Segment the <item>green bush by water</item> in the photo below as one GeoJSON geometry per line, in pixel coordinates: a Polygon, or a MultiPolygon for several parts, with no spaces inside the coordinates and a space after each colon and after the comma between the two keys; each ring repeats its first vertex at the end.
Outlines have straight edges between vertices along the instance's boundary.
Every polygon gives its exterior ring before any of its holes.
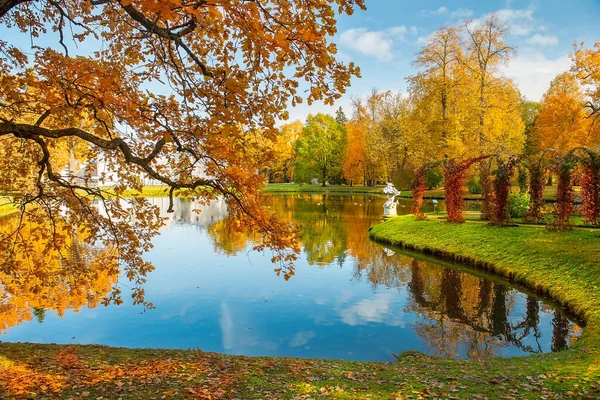
{"type": "Polygon", "coordinates": [[[509,195],[508,200],[509,214],[511,218],[523,218],[527,214],[529,206],[530,196],[527,194],[518,193],[514,193],[509,195]]]}

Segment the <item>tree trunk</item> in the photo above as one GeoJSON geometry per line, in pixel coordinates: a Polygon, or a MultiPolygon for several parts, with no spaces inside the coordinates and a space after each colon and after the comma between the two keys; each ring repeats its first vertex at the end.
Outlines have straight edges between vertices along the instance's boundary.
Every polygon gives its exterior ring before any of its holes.
{"type": "Polygon", "coordinates": [[[495,174],[494,185],[494,207],[492,211],[492,222],[496,225],[505,225],[510,219],[508,207],[508,198],[510,191],[510,181],[514,171],[514,162],[511,160],[504,162],[499,159],[498,164],[498,168],[495,174]]]}
{"type": "Polygon", "coordinates": [[[541,212],[543,204],[543,190],[544,192],[543,177],[544,173],[543,168],[539,165],[533,165],[529,167],[529,195],[530,197],[528,215],[527,213],[526,220],[533,222],[538,222],[543,219],[541,212]]]}
{"type": "Polygon", "coordinates": [[[561,164],[559,167],[559,171],[557,189],[557,202],[555,207],[556,213],[555,224],[556,228],[560,231],[571,229],[571,224],[570,220],[573,208],[572,169],[565,163],[561,164]]]}

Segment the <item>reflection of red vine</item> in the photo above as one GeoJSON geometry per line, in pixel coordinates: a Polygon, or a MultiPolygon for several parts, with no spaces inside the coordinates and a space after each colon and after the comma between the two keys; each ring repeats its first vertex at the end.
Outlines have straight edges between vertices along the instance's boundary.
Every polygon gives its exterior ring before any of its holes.
{"type": "Polygon", "coordinates": [[[508,201],[511,185],[510,180],[514,171],[514,165],[517,159],[512,159],[506,162],[499,158],[498,159],[498,168],[495,173],[494,186],[495,195],[494,196],[494,206],[491,213],[491,217],[493,224],[502,225],[509,221],[508,201]]]}
{"type": "Polygon", "coordinates": [[[561,231],[567,230],[571,228],[570,218],[573,210],[573,199],[572,176],[572,166],[570,162],[563,160],[560,164],[558,170],[557,202],[555,208],[556,214],[555,225],[558,230],[561,231]]]}
{"type": "Polygon", "coordinates": [[[581,189],[583,204],[583,209],[585,216],[584,222],[589,224],[596,225],[600,224],[600,170],[593,160],[584,163],[584,170],[582,178],[581,189]]]}
{"type": "Polygon", "coordinates": [[[426,217],[420,208],[421,208],[423,201],[423,196],[425,189],[425,167],[419,167],[415,172],[415,179],[413,187],[412,198],[413,202],[412,207],[412,212],[416,219],[426,219],[426,217]]]}
{"type": "Polygon", "coordinates": [[[543,180],[544,176],[544,171],[541,165],[535,163],[529,166],[529,194],[530,198],[528,214],[525,219],[532,222],[538,222],[542,220],[543,193],[544,189],[544,184],[543,180]]]}
{"type": "Polygon", "coordinates": [[[463,199],[462,192],[468,168],[474,163],[488,158],[490,156],[480,156],[480,157],[469,159],[458,164],[454,159],[447,162],[444,169],[446,206],[448,218],[448,222],[455,222],[460,223],[464,222],[464,218],[462,214],[463,206],[463,199]]]}

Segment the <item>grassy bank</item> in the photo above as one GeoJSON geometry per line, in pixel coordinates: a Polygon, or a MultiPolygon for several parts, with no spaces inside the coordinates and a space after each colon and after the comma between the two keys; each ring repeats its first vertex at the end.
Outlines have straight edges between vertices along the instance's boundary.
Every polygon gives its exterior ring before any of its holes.
{"type": "Polygon", "coordinates": [[[410,399],[443,398],[480,399],[600,398],[600,267],[600,239],[597,232],[581,230],[559,234],[535,227],[496,228],[481,224],[451,225],[438,220],[415,222],[411,216],[402,216],[374,227],[370,234],[381,241],[476,265],[528,286],[566,306],[589,323],[581,338],[570,350],[557,353],[509,359],[467,360],[436,359],[412,352],[404,353],[396,363],[385,363],[230,356],[191,350],[137,350],[92,346],[68,346],[0,343],[0,398],[75,399],[220,399],[297,399],[320,398],[349,399],[410,399]]]}
{"type": "Polygon", "coordinates": [[[298,184],[266,184],[264,190],[265,193],[315,193],[348,194],[382,194],[383,187],[380,186],[376,187],[358,186],[336,185],[332,185],[324,187],[320,185],[298,184]]]}
{"type": "Polygon", "coordinates": [[[591,326],[600,325],[600,235],[599,231],[580,229],[568,232],[552,232],[542,228],[521,226],[501,228],[479,223],[451,224],[438,220],[415,221],[411,215],[396,218],[376,226],[371,230],[370,235],[374,240],[400,247],[434,255],[438,257],[469,264],[491,271],[511,281],[523,284],[557,301],[581,318],[593,322],[591,326]]]}
{"type": "MultiPolygon", "coordinates": [[[[352,194],[356,193],[377,194],[382,194],[383,186],[372,187],[360,186],[335,185],[323,187],[320,185],[296,184],[267,184],[264,189],[264,193],[329,193],[333,194],[338,193],[347,193],[352,194]]],[[[428,190],[424,191],[424,198],[429,199],[444,199],[445,195],[443,187],[438,189],[428,190]]],[[[556,198],[556,186],[545,186],[543,195],[544,201],[554,201],[556,198]]],[[[480,200],[482,195],[469,193],[466,187],[463,191],[463,198],[466,200],[480,200]]],[[[399,197],[404,198],[412,198],[412,191],[408,190],[402,190],[399,197]]],[[[575,196],[579,196],[580,190],[579,186],[574,187],[575,196]]],[[[518,193],[518,187],[513,186],[511,192],[518,193]]]]}
{"type": "MultiPolygon", "coordinates": [[[[581,229],[563,233],[553,232],[537,227],[521,227],[500,228],[481,223],[451,224],[438,220],[417,221],[411,216],[402,216],[376,226],[371,230],[370,235],[374,240],[401,248],[418,251],[448,260],[464,263],[490,271],[509,280],[523,285],[557,302],[588,324],[581,339],[571,350],[550,356],[528,357],[531,362],[535,362],[541,373],[550,372],[566,382],[571,379],[573,388],[580,390],[590,381],[596,384],[587,387],[596,393],[588,398],[600,398],[600,266],[600,233],[596,230],[581,229]],[[571,372],[581,375],[579,381],[568,377],[553,363],[558,359],[565,363],[571,363],[571,372]]],[[[576,398],[587,398],[583,393],[576,394],[571,388],[570,393],[576,398]]],[[[507,365],[513,365],[520,361],[513,359],[507,361],[507,365]]],[[[568,390],[561,395],[567,395],[568,390]]]]}

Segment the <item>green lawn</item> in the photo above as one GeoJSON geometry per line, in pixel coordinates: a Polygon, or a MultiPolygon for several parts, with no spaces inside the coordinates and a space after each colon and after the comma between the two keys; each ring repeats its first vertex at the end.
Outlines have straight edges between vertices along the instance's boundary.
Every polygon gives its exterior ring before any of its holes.
{"type": "MultiPolygon", "coordinates": [[[[263,191],[267,193],[347,193],[351,194],[358,193],[382,194],[383,186],[372,187],[360,186],[335,185],[324,187],[319,185],[297,184],[267,184],[263,191]]],[[[423,197],[427,198],[444,199],[445,195],[443,188],[431,190],[426,190],[423,197]]],[[[551,201],[556,198],[556,186],[546,186],[544,190],[544,200],[551,201]]],[[[467,189],[463,189],[463,197],[466,199],[481,199],[481,194],[470,194],[467,189]]],[[[398,197],[407,198],[412,198],[412,190],[401,190],[401,195],[398,197]]],[[[574,187],[575,194],[578,195],[580,191],[580,187],[574,187]]],[[[516,193],[519,189],[513,186],[512,191],[516,193]]]]}
{"type": "MultiPolygon", "coordinates": [[[[126,198],[129,197],[139,196],[152,198],[153,197],[168,197],[169,188],[166,186],[144,186],[141,192],[137,190],[133,189],[128,189],[124,192],[122,196],[126,198]]],[[[112,192],[112,187],[103,187],[102,189],[108,192],[112,192]]]]}
{"type": "Polygon", "coordinates": [[[382,191],[384,187],[380,186],[374,187],[360,186],[332,185],[324,187],[320,185],[298,184],[266,184],[264,190],[265,193],[328,193],[347,194],[366,193],[379,194],[383,195],[382,191]]]}
{"type": "Polygon", "coordinates": [[[94,399],[213,399],[226,398],[249,399],[414,399],[437,398],[482,399],[599,399],[600,393],[600,235],[597,231],[579,230],[563,233],[550,232],[540,227],[523,227],[499,228],[480,223],[449,224],[440,220],[415,221],[412,216],[402,216],[373,227],[371,236],[382,242],[474,265],[520,283],[555,300],[588,323],[581,338],[570,350],[557,353],[508,359],[468,360],[436,359],[412,352],[404,353],[397,362],[383,363],[230,356],[191,350],[135,350],[95,346],[68,346],[0,343],[0,398],[73,399],[89,398],[94,399]]]}

